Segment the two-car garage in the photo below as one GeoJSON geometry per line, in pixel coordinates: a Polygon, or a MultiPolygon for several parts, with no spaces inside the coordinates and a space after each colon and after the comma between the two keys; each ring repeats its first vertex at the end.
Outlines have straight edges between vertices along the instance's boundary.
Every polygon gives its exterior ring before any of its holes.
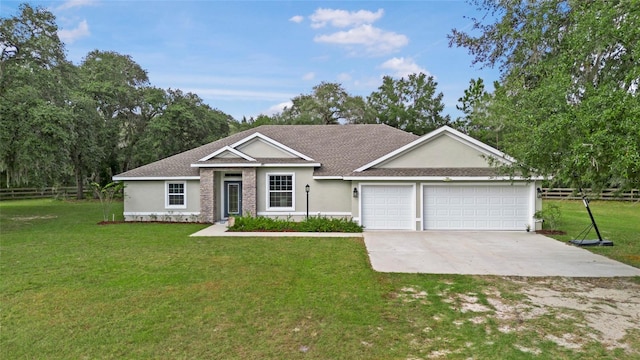
{"type": "Polygon", "coordinates": [[[523,230],[532,217],[533,185],[524,183],[504,184],[463,184],[361,184],[360,189],[361,196],[360,205],[361,222],[368,230],[413,230],[417,229],[432,230],[523,230]]]}

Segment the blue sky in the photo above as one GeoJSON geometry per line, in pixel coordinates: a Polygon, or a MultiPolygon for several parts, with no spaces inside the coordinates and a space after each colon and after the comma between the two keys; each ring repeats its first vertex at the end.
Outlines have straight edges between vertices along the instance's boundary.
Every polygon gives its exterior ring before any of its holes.
{"type": "MultiPolygon", "coordinates": [[[[78,65],[89,51],[96,49],[129,55],[148,72],[151,84],[158,87],[178,89],[198,94],[207,104],[239,119],[278,111],[294,96],[311,93],[313,87],[323,81],[340,83],[350,94],[367,96],[381,85],[383,76],[388,75],[398,78],[412,73],[423,72],[436,77],[439,92],[444,92],[445,112],[454,118],[460,114],[455,105],[472,78],[482,77],[488,85],[498,78],[498,70],[473,67],[466,49],[449,48],[447,37],[452,28],[469,29],[472,22],[466,17],[479,16],[474,7],[462,1],[215,1],[69,0],[65,1],[32,1],[28,3],[45,7],[56,15],[60,38],[65,42],[69,59],[78,65]]],[[[17,14],[19,1],[1,0],[0,15],[5,17],[17,14]]]]}

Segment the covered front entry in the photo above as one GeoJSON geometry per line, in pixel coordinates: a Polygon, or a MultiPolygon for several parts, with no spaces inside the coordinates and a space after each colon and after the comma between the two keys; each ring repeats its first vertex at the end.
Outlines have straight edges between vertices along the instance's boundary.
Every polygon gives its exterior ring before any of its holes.
{"type": "Polygon", "coordinates": [[[366,230],[379,230],[383,229],[392,230],[415,230],[414,202],[415,196],[414,185],[362,185],[361,190],[361,222],[366,230]]]}
{"type": "Polygon", "coordinates": [[[423,222],[425,230],[524,230],[529,221],[530,216],[530,186],[520,185],[488,185],[424,185],[423,190],[423,222]]]}
{"type": "Polygon", "coordinates": [[[223,207],[224,217],[227,218],[230,216],[237,216],[242,214],[242,181],[224,181],[224,203],[223,207]]]}

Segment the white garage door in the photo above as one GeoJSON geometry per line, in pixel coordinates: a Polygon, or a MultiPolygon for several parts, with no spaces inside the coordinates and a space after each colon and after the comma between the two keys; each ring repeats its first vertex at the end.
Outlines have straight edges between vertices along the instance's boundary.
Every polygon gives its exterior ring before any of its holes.
{"type": "Polygon", "coordinates": [[[402,229],[415,230],[415,225],[414,214],[412,210],[414,206],[414,191],[412,186],[382,185],[363,185],[361,190],[362,212],[361,216],[363,226],[367,229],[402,229]]]}
{"type": "Polygon", "coordinates": [[[424,209],[424,229],[479,230],[524,230],[525,224],[529,223],[529,186],[513,186],[507,185],[493,186],[488,185],[484,186],[424,186],[424,199],[423,203],[424,209]]]}

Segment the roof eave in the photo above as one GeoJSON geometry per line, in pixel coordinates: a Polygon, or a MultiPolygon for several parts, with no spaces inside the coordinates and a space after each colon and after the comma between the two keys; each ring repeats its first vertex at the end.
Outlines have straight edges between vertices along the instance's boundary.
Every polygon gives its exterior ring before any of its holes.
{"type": "Polygon", "coordinates": [[[112,177],[113,181],[160,181],[181,180],[199,180],[201,176],[116,176],[112,177]]]}
{"type": "Polygon", "coordinates": [[[321,167],[321,164],[316,162],[302,163],[259,163],[228,163],[206,164],[197,164],[197,163],[189,165],[193,168],[222,168],[231,167],[235,168],[250,167],[315,167],[321,167]]]}
{"type": "Polygon", "coordinates": [[[444,182],[457,181],[532,181],[545,180],[541,177],[534,177],[530,178],[522,177],[500,176],[345,176],[342,178],[346,181],[440,181],[444,182]]]}

